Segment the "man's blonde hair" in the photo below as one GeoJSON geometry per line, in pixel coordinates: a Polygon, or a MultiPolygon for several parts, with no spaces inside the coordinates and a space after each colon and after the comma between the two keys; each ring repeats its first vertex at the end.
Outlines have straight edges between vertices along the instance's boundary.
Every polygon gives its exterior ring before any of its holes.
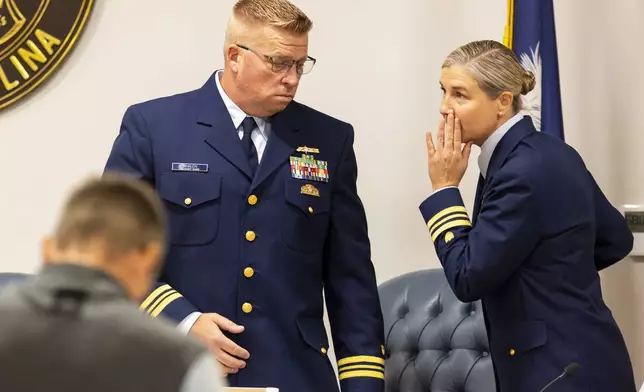
{"type": "Polygon", "coordinates": [[[155,241],[165,246],[166,226],[166,217],[163,204],[151,187],[142,181],[115,173],[106,173],[101,177],[93,176],[82,183],[71,193],[64,206],[55,230],[54,237],[56,244],[61,250],[73,246],[87,246],[92,240],[104,240],[113,256],[136,250],[140,250],[155,241]]]}
{"type": "Polygon", "coordinates": [[[235,44],[241,34],[243,34],[241,25],[249,26],[258,25],[269,26],[296,35],[303,35],[308,33],[312,29],[313,24],[306,14],[296,6],[287,0],[239,0],[233,7],[232,16],[226,34],[226,45],[235,44]]]}

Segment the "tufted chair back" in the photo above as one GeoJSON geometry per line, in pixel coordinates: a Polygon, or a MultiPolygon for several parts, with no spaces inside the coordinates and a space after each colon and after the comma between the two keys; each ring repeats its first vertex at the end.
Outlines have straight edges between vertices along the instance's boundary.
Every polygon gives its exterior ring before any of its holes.
{"type": "Polygon", "coordinates": [[[378,286],[384,318],[386,342],[386,392],[496,392],[493,368],[480,300],[473,303],[462,303],[454,295],[446,280],[442,269],[431,269],[409,273],[392,279],[378,286]]]}

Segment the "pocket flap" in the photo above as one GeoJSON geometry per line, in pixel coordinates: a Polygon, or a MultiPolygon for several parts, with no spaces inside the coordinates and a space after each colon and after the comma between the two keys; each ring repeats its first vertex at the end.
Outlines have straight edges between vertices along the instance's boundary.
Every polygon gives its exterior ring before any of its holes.
{"type": "Polygon", "coordinates": [[[329,211],[331,198],[329,185],[325,183],[320,183],[313,181],[308,181],[291,178],[288,178],[286,182],[285,197],[289,203],[297,207],[303,212],[308,215],[312,215],[324,213],[329,211]]]}
{"type": "Polygon", "coordinates": [[[164,173],[160,175],[159,192],[160,197],[168,201],[186,208],[193,208],[210,201],[219,199],[221,191],[221,176],[208,173],[176,172],[164,173]]]}
{"type": "Polygon", "coordinates": [[[505,352],[512,356],[518,356],[538,347],[545,345],[547,341],[547,329],[545,323],[538,321],[527,321],[512,324],[504,328],[502,332],[503,340],[506,345],[505,352]]]}
{"type": "Polygon", "coordinates": [[[311,317],[297,317],[297,324],[303,339],[310,346],[317,351],[325,353],[328,348],[328,339],[322,319],[319,319],[311,317]]]}

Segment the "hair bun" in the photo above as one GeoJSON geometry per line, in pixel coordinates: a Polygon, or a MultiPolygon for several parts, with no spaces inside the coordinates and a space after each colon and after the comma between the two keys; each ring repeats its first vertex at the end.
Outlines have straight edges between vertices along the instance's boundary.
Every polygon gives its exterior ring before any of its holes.
{"type": "Polygon", "coordinates": [[[528,93],[534,89],[536,83],[535,76],[531,71],[525,71],[523,77],[522,87],[521,90],[521,94],[524,95],[528,93]]]}

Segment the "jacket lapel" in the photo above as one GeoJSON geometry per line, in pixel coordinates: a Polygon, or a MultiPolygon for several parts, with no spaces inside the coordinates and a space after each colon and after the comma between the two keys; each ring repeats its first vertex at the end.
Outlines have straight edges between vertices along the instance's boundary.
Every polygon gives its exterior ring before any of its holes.
{"type": "Polygon", "coordinates": [[[496,147],[493,153],[490,161],[485,179],[480,176],[475,199],[473,224],[474,224],[482,206],[483,198],[489,187],[495,174],[502,166],[505,162],[507,158],[521,140],[533,132],[536,132],[531,117],[526,116],[516,124],[505,134],[496,147]]]}
{"type": "Polygon", "coordinates": [[[480,208],[482,200],[483,191],[485,186],[485,180],[482,174],[480,174],[477,185],[474,204],[473,209],[473,216],[472,220],[473,226],[476,222],[477,218],[479,211],[480,213],[480,208]]]}
{"type": "Polygon", "coordinates": [[[290,155],[295,152],[297,142],[295,139],[296,131],[300,130],[299,126],[297,105],[294,101],[286,107],[285,110],[275,115],[270,119],[271,129],[267,144],[255,177],[251,187],[251,192],[270,176],[276,170],[283,164],[288,161],[290,155]]]}
{"type": "Polygon", "coordinates": [[[206,131],[205,142],[209,145],[247,176],[249,180],[252,179],[251,172],[247,157],[243,150],[240,140],[229,113],[218,91],[215,80],[214,74],[199,91],[197,105],[197,122],[199,126],[212,128],[206,131]]]}

